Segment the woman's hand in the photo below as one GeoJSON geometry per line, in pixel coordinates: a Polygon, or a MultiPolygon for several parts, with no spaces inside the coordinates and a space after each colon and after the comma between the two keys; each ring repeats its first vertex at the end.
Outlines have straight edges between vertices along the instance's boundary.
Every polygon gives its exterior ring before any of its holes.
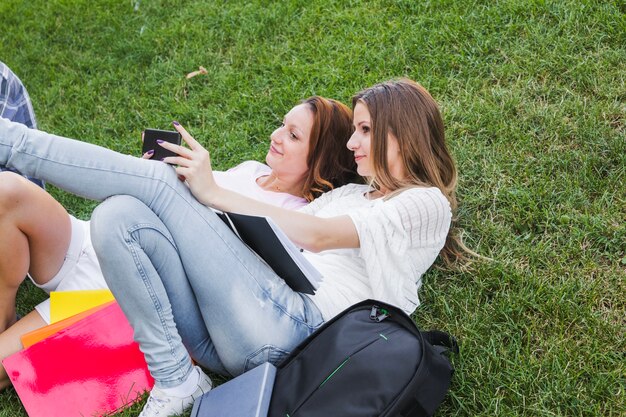
{"type": "MultiPolygon", "coordinates": [[[[143,159],[151,159],[154,154],[154,150],[148,150],[148,151],[144,153],[141,157],[143,159]]],[[[141,138],[142,144],[144,141],[144,131],[142,131],[141,134],[141,138]]]]}
{"type": "Polygon", "coordinates": [[[181,134],[182,138],[189,148],[167,142],[160,142],[159,145],[166,149],[171,150],[179,156],[163,158],[163,162],[174,165],[176,173],[185,180],[192,193],[202,204],[211,205],[213,197],[217,195],[221,189],[214,180],[209,152],[188,133],[178,122],[174,121],[173,124],[176,130],[181,134]]]}

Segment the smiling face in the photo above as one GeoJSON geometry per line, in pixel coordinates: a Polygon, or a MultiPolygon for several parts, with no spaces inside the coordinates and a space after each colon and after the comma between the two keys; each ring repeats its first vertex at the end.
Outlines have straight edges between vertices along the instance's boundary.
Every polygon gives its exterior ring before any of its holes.
{"type": "MultiPolygon", "coordinates": [[[[374,159],[372,152],[372,138],[373,134],[371,116],[367,107],[363,102],[357,102],[354,108],[353,119],[353,123],[355,130],[347,144],[347,147],[354,152],[354,157],[357,164],[357,171],[361,176],[368,177],[375,177],[374,159]]],[[[396,178],[403,178],[405,172],[402,162],[398,142],[393,135],[387,134],[386,141],[387,167],[392,176],[396,178]]]]}
{"type": "Polygon", "coordinates": [[[357,165],[357,172],[362,176],[367,177],[372,176],[373,172],[371,164],[371,151],[370,147],[371,141],[371,120],[369,112],[367,108],[364,104],[359,102],[354,108],[353,117],[354,132],[347,143],[347,147],[354,152],[354,158],[357,165]]]}
{"type": "Polygon", "coordinates": [[[291,109],[285,116],[282,123],[271,135],[271,141],[269,150],[266,156],[266,164],[270,166],[277,177],[293,177],[297,178],[305,176],[309,168],[307,162],[309,147],[310,137],[314,121],[314,116],[307,104],[301,104],[291,109]]]}

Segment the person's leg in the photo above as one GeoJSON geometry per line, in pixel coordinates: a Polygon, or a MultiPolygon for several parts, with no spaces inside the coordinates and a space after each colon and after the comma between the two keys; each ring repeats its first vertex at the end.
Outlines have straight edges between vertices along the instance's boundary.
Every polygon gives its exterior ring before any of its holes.
{"type": "Polygon", "coordinates": [[[113,195],[132,195],[148,205],[165,204],[170,196],[161,199],[161,195],[165,189],[188,199],[194,199],[185,184],[180,181],[172,167],[159,161],[153,161],[129,156],[95,145],[50,134],[37,130],[29,129],[19,124],[0,117],[0,164],[18,171],[23,174],[41,178],[73,194],[94,200],[101,201],[113,195]]]}
{"type": "MultiPolygon", "coordinates": [[[[198,363],[211,369],[217,353],[228,372],[235,375],[266,361],[277,362],[323,322],[320,312],[308,298],[292,291],[269,267],[225,226],[222,221],[209,210],[207,216],[193,215],[185,209],[185,205],[171,202],[174,214],[157,213],[173,240],[138,239],[127,232],[142,226],[145,218],[149,218],[151,209],[130,197],[119,197],[109,200],[97,209],[92,217],[92,234],[94,246],[101,259],[101,267],[110,287],[120,292],[119,303],[140,327],[135,328],[135,335],[140,344],[151,343],[161,344],[164,352],[177,330],[173,320],[181,330],[190,324],[185,320],[173,317],[168,305],[178,288],[188,288],[181,281],[181,277],[151,268],[161,261],[160,250],[155,245],[174,246],[185,268],[185,276],[192,285],[193,314],[198,316],[197,305],[201,313],[201,324],[205,326],[216,351],[209,351],[206,356],[194,355],[198,363]],[[146,289],[160,287],[162,282],[167,289],[164,293],[146,289]],[[129,281],[142,284],[129,287],[129,281]]],[[[178,358],[171,359],[161,354],[161,360],[152,364],[162,376],[178,366],[178,358]]],[[[200,326],[195,317],[193,324],[196,329],[200,326]]]]}
{"type": "Polygon", "coordinates": [[[202,366],[224,375],[228,375],[216,353],[202,319],[200,311],[186,277],[176,245],[164,224],[148,207],[135,198],[127,196],[114,196],[104,201],[93,213],[91,223],[94,247],[99,257],[99,261],[110,288],[132,326],[136,339],[145,355],[151,373],[160,387],[174,386],[185,380],[192,367],[187,354],[181,343],[181,339],[191,356],[203,358],[202,366]],[[168,277],[164,281],[159,277],[168,277]]]}
{"type": "Polygon", "coordinates": [[[46,192],[21,176],[11,172],[0,172],[0,228],[2,235],[0,242],[0,310],[0,334],[15,322],[15,298],[19,287],[29,271],[38,284],[43,284],[52,278],[60,269],[71,238],[70,217],[63,207],[46,192]]]}
{"type": "Polygon", "coordinates": [[[164,225],[152,211],[137,199],[127,196],[115,196],[107,200],[94,211],[91,222],[94,248],[104,248],[99,251],[100,263],[104,274],[116,278],[108,280],[111,289],[134,330],[134,337],[143,352],[150,371],[155,380],[155,385],[139,417],[149,417],[178,415],[196,399],[211,389],[212,383],[209,377],[197,367],[193,367],[189,356],[182,342],[183,340],[192,352],[198,351],[212,359],[203,365],[223,374],[227,374],[214,350],[189,286],[174,241],[164,225]],[[159,276],[168,276],[168,285],[164,285],[159,276]],[[95,231],[108,230],[107,234],[95,231]],[[176,322],[182,324],[178,328],[176,322]]]}
{"type": "MultiPolygon", "coordinates": [[[[21,350],[22,349],[21,336],[29,332],[45,326],[47,324],[40,315],[35,311],[32,311],[3,332],[0,335],[0,362],[9,356],[21,350]]],[[[9,386],[11,383],[5,370],[0,363],[0,391],[9,386]]]]}

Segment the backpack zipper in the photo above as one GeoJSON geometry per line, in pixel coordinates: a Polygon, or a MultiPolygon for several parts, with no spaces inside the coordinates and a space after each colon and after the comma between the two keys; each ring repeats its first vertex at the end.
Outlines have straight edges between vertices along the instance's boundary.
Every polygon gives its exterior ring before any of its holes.
{"type": "Polygon", "coordinates": [[[350,356],[344,360],[326,379],[318,386],[318,389],[322,387],[336,372],[338,372],[341,367],[343,367],[350,358],[350,356]]]}

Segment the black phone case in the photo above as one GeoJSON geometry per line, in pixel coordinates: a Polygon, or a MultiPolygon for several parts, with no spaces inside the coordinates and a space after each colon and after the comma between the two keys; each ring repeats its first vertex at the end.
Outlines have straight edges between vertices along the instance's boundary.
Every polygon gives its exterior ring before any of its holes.
{"type": "Polygon", "coordinates": [[[150,150],[154,150],[154,155],[150,158],[153,160],[160,160],[166,157],[173,156],[177,156],[177,154],[165,149],[155,142],[161,140],[181,145],[181,136],[179,132],[154,129],[145,129],[144,132],[142,153],[146,153],[150,150]]]}

